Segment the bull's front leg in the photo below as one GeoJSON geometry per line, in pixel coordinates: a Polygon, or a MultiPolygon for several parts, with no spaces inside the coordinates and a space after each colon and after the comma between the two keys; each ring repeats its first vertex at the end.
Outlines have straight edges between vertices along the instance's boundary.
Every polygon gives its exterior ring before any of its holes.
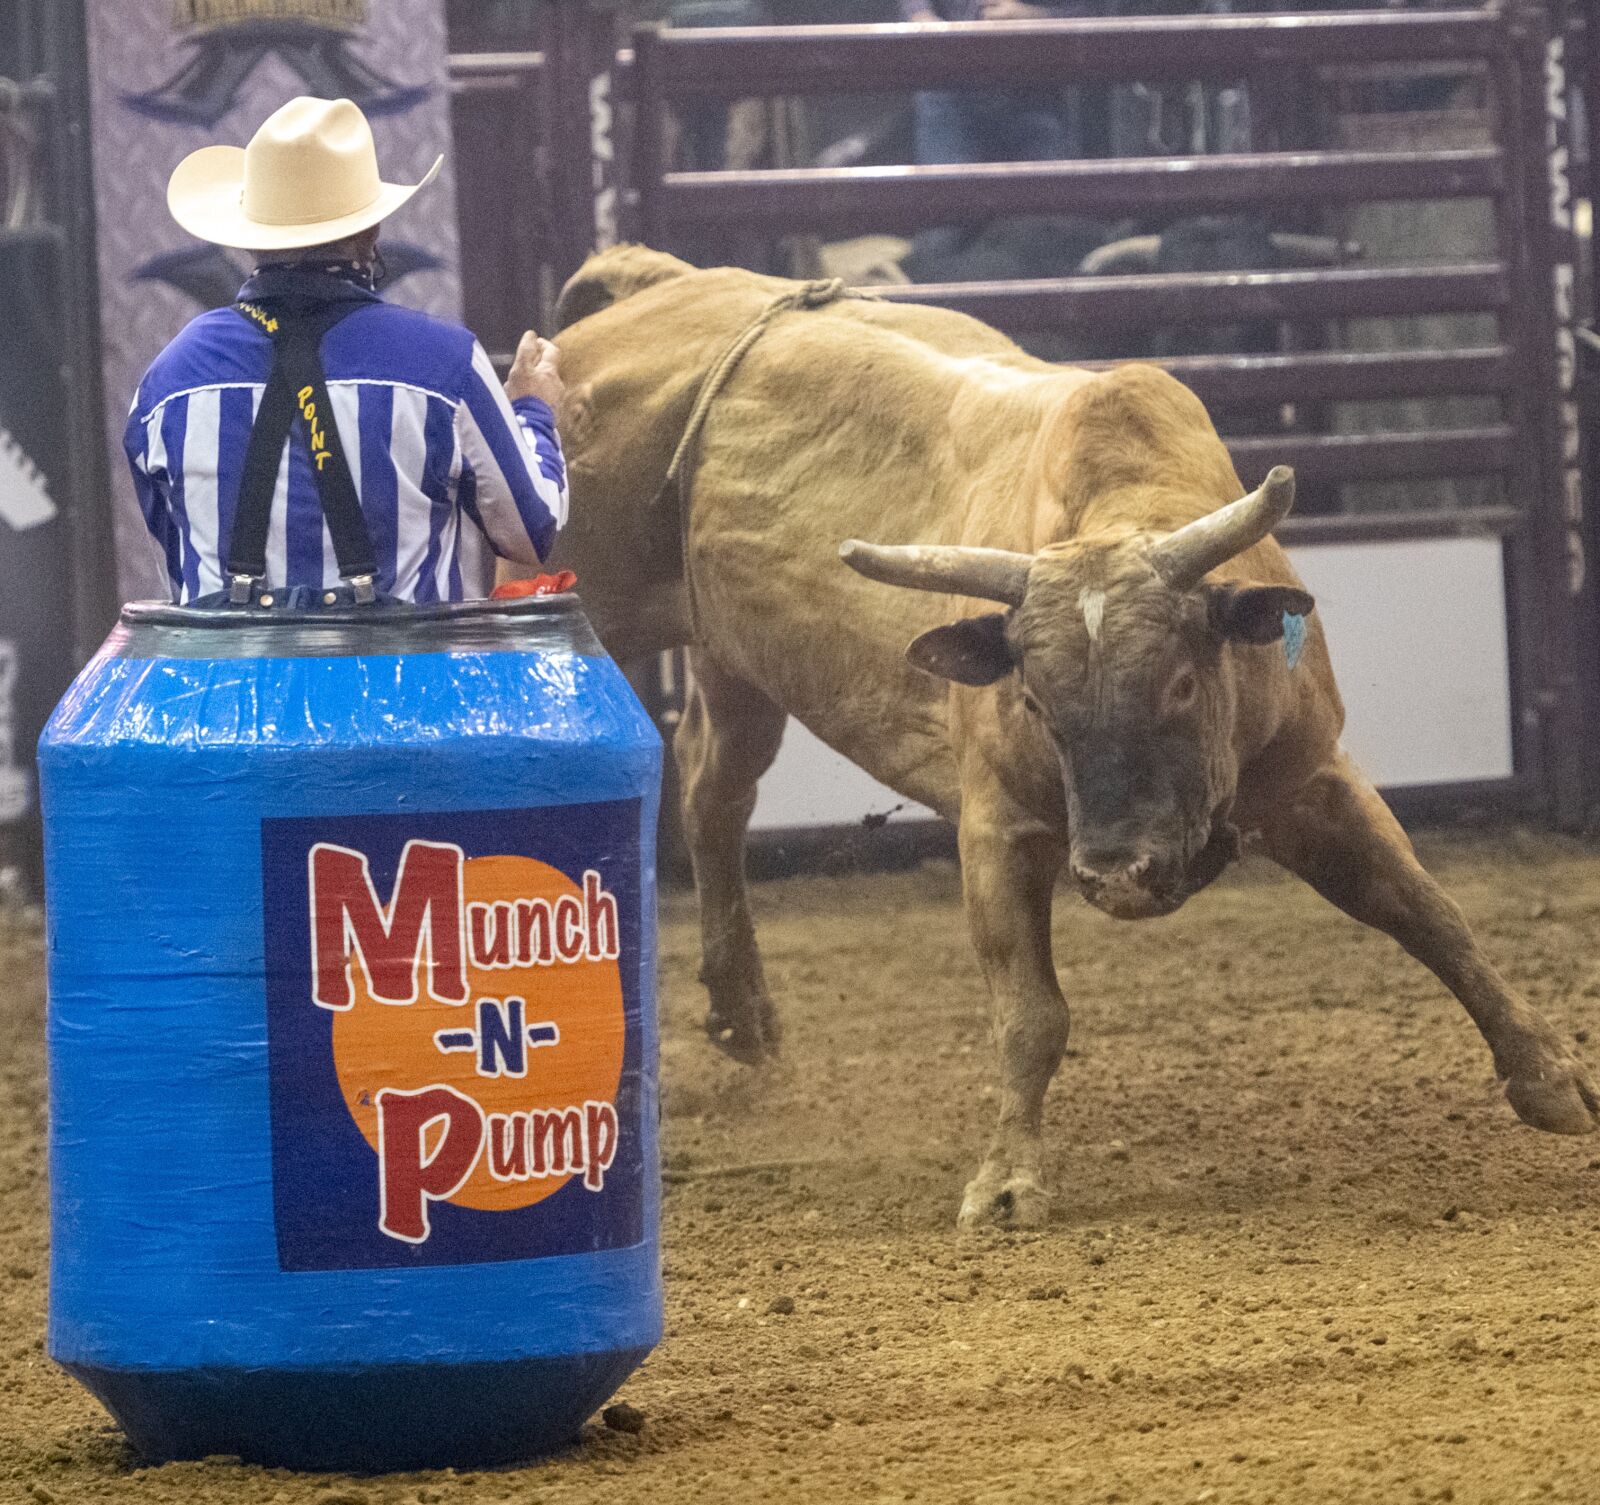
{"type": "Polygon", "coordinates": [[[1489,1046],[1508,1099],[1523,1122],[1550,1132],[1580,1134],[1596,1128],[1600,1099],[1588,1073],[1546,1018],[1510,989],[1483,952],[1457,905],[1417,861],[1409,839],[1373,787],[1342,757],[1325,767],[1264,829],[1268,853],[1353,917],[1390,935],[1445,983],[1474,1020],[1489,1046]]]}
{"type": "Polygon", "coordinates": [[[1062,861],[1061,839],[1021,816],[986,808],[986,802],[964,791],[959,835],[965,905],[972,938],[992,998],[993,1028],[1001,1072],[999,1121],[983,1163],[965,1191],[957,1223],[964,1229],[994,1222],[1033,1227],[1047,1219],[1049,1196],[1042,1176],[1040,1131],[1043,1099],[1065,1051],[1069,1026],[1068,1006],[1057,981],[1051,954],[1051,914],[1054,883],[1062,861]]]}

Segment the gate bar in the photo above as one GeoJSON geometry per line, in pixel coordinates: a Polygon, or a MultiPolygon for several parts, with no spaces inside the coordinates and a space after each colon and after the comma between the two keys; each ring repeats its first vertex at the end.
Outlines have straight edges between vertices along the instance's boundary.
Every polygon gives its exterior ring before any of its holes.
{"type": "Polygon", "coordinates": [[[1003,84],[1088,82],[1111,77],[1145,80],[1236,78],[1246,71],[1386,61],[1459,61],[1491,58],[1498,44],[1499,20],[1492,12],[1461,10],[1425,14],[1341,13],[1318,15],[1198,16],[1022,22],[796,27],[779,34],[775,28],[700,28],[666,32],[659,59],[665,95],[675,100],[818,94],[1003,84]]]}
{"type": "Polygon", "coordinates": [[[1388,542],[1448,538],[1510,537],[1525,529],[1526,516],[1516,508],[1508,506],[1442,509],[1400,513],[1379,512],[1288,517],[1272,534],[1286,548],[1307,544],[1388,542]]]}
{"type": "Polygon", "coordinates": [[[1392,433],[1364,433],[1308,436],[1291,434],[1225,440],[1246,486],[1258,485],[1275,464],[1291,465],[1302,483],[1337,483],[1506,473],[1512,469],[1517,447],[1516,431],[1508,424],[1470,428],[1392,433]]]}
{"type": "Polygon", "coordinates": [[[1493,147],[1435,152],[1322,152],[927,166],[666,173],[648,203],[647,237],[696,231],[733,222],[744,230],[786,233],[834,231],[882,232],[1024,214],[1067,213],[1118,215],[1293,202],[1432,200],[1496,196],[1505,186],[1501,151],[1493,147]]]}
{"type": "MultiPolygon", "coordinates": [[[[1456,395],[1503,395],[1517,377],[1512,351],[1506,345],[1476,349],[1452,351],[1359,352],[1333,351],[1271,356],[1182,356],[1153,360],[1210,403],[1229,404],[1358,401],[1456,395]]],[[[1124,361],[1073,361],[1078,369],[1113,369],[1124,361]]]]}
{"type": "Polygon", "coordinates": [[[1008,330],[1112,329],[1153,324],[1261,319],[1290,321],[1500,311],[1510,304],[1510,283],[1504,265],[1485,263],[1453,267],[1300,271],[1276,273],[1161,273],[1138,276],[1079,277],[989,284],[981,283],[928,284],[871,289],[872,294],[896,301],[927,303],[964,313],[1008,330]]]}
{"type": "Polygon", "coordinates": [[[449,82],[452,93],[476,87],[507,88],[514,87],[542,73],[547,65],[543,51],[475,52],[451,53],[447,58],[449,82]]]}

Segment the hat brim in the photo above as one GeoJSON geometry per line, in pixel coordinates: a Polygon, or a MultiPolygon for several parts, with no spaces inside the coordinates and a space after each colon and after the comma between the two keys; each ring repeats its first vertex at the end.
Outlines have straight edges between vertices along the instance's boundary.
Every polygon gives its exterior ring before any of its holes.
{"type": "Polygon", "coordinates": [[[186,231],[204,241],[226,247],[260,251],[300,249],[342,239],[372,227],[398,210],[418,191],[432,182],[442,167],[443,156],[438,157],[420,182],[413,185],[381,183],[377,198],[361,209],[332,219],[292,224],[272,224],[251,219],[243,210],[244,149],[219,144],[197,150],[184,159],[175,170],[168,184],[167,203],[174,220],[186,231]]]}

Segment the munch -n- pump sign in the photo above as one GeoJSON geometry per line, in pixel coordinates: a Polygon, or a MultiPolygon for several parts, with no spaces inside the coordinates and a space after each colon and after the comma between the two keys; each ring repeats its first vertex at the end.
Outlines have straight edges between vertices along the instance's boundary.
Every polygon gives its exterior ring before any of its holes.
{"type": "Polygon", "coordinates": [[[640,1237],[642,1173],[638,1140],[639,871],[627,838],[639,821],[635,801],[514,811],[265,821],[263,847],[275,1207],[280,1265],[291,1270],[540,1257],[631,1244],[640,1237]]]}

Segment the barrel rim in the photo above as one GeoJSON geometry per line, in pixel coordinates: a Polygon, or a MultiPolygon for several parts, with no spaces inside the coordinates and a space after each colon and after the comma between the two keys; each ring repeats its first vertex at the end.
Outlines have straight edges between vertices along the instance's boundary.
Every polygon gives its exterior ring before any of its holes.
{"type": "Polygon", "coordinates": [[[254,660],[513,652],[572,652],[584,657],[606,656],[575,591],[548,595],[422,604],[400,603],[305,610],[184,606],[145,600],[126,604],[96,657],[137,659],[254,660]]]}
{"type": "Polygon", "coordinates": [[[334,625],[400,625],[405,623],[495,617],[560,616],[582,611],[578,592],[567,591],[525,596],[428,603],[391,602],[306,609],[237,607],[233,606],[195,607],[154,600],[131,601],[122,606],[119,619],[123,624],[214,629],[242,627],[277,628],[334,625]]]}

